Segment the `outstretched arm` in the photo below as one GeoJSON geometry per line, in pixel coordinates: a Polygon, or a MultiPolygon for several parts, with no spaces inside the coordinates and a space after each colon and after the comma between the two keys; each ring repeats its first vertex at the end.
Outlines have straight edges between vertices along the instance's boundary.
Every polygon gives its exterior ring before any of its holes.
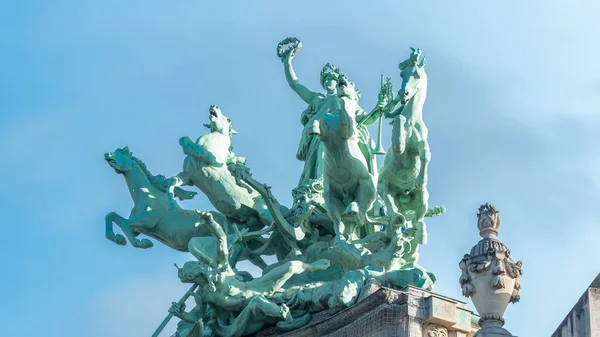
{"type": "Polygon", "coordinates": [[[199,216],[205,221],[208,228],[216,239],[218,244],[216,245],[217,251],[217,265],[219,268],[228,267],[229,265],[229,254],[227,240],[227,236],[223,230],[220,224],[215,221],[211,213],[207,212],[198,212],[199,216]]]}
{"type": "Polygon", "coordinates": [[[384,112],[379,104],[369,113],[368,113],[358,106],[357,109],[356,116],[357,114],[357,122],[362,125],[370,125],[374,123],[380,118],[383,113],[384,112]]]}
{"type": "Polygon", "coordinates": [[[175,191],[177,187],[182,186],[188,186],[193,184],[189,174],[185,172],[182,172],[177,175],[173,177],[168,180],[167,191],[167,197],[171,208],[176,208],[177,204],[175,201],[175,191]]]}
{"type": "Polygon", "coordinates": [[[286,79],[289,85],[298,95],[303,100],[308,104],[312,102],[317,93],[313,92],[299,82],[298,78],[293,68],[292,63],[293,56],[290,54],[283,59],[284,68],[286,79]]]}

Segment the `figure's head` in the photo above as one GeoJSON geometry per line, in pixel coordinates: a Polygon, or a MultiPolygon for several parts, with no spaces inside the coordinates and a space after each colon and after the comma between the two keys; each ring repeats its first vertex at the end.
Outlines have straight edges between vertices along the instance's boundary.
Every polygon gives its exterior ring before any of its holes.
{"type": "Polygon", "coordinates": [[[402,84],[399,93],[401,101],[401,104],[407,104],[410,100],[419,90],[423,84],[426,84],[427,78],[424,68],[426,64],[426,59],[422,54],[422,50],[411,48],[412,52],[409,58],[399,64],[400,76],[402,79],[402,84]]]}
{"type": "Polygon", "coordinates": [[[218,132],[226,135],[230,135],[237,134],[231,127],[231,119],[225,116],[217,105],[211,105],[209,108],[209,116],[210,124],[206,124],[204,125],[212,131],[210,132],[218,132]]]}
{"type": "Polygon", "coordinates": [[[324,90],[330,93],[335,91],[337,87],[337,82],[339,73],[339,69],[333,65],[328,62],[323,68],[320,74],[320,82],[324,90]]]}
{"type": "Polygon", "coordinates": [[[180,268],[176,265],[175,265],[178,269],[178,276],[183,283],[194,283],[198,284],[201,289],[205,289],[211,292],[215,292],[216,288],[215,283],[216,277],[215,273],[211,267],[201,262],[197,261],[189,261],[184,264],[183,268],[180,268]]]}
{"type": "Polygon", "coordinates": [[[345,97],[354,100],[358,100],[360,96],[360,92],[356,89],[354,83],[348,80],[345,74],[340,74],[337,84],[337,93],[339,97],[345,97]]]}
{"type": "Polygon", "coordinates": [[[127,147],[117,149],[113,152],[105,153],[104,157],[108,164],[119,174],[124,174],[128,172],[133,168],[138,165],[131,157],[131,152],[128,147],[127,147]]]}
{"type": "Polygon", "coordinates": [[[311,211],[315,204],[320,205],[324,205],[323,193],[324,187],[322,179],[309,180],[309,183],[301,185],[292,190],[293,204],[289,211],[289,216],[295,216],[302,215],[309,211],[311,211]]]}

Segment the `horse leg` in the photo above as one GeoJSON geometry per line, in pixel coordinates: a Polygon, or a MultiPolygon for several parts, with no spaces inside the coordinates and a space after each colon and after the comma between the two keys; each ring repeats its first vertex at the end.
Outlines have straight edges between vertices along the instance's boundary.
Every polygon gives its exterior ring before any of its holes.
{"type": "Polygon", "coordinates": [[[113,228],[113,223],[118,224],[119,228],[126,219],[114,212],[110,212],[105,217],[105,235],[107,239],[114,242],[119,245],[126,245],[126,241],[124,236],[120,234],[115,235],[113,228]]]}
{"type": "Polygon", "coordinates": [[[121,228],[123,232],[132,245],[137,248],[147,249],[153,246],[153,244],[150,240],[143,238],[145,239],[140,240],[135,237],[134,231],[141,233],[144,229],[148,230],[153,228],[158,224],[158,220],[153,216],[149,213],[144,213],[144,214],[124,220],[121,225],[121,228]]]}
{"type": "Polygon", "coordinates": [[[390,219],[394,219],[399,213],[398,208],[395,203],[394,197],[396,193],[395,193],[394,189],[389,182],[385,181],[380,181],[378,185],[378,192],[384,203],[386,208],[387,212],[386,216],[390,219]]]}
{"type": "Polygon", "coordinates": [[[415,188],[420,189],[424,189],[427,182],[427,171],[429,162],[431,158],[431,154],[429,146],[427,141],[421,140],[418,144],[418,149],[421,165],[418,175],[415,182],[415,188]]]}
{"type": "Polygon", "coordinates": [[[350,139],[357,131],[356,123],[354,113],[355,115],[357,105],[355,100],[345,97],[342,100],[342,107],[338,113],[339,123],[339,127],[340,136],[344,139],[350,139]]]}
{"type": "Polygon", "coordinates": [[[398,154],[402,154],[406,150],[407,136],[407,121],[405,116],[400,115],[395,118],[393,125],[392,138],[392,148],[394,152],[398,154]]]}
{"type": "Polygon", "coordinates": [[[425,215],[427,211],[428,207],[428,192],[425,188],[421,190],[414,190],[413,192],[411,207],[415,211],[415,216],[413,220],[413,227],[416,229],[415,238],[416,243],[421,244],[427,244],[427,234],[425,220],[425,215]]]}
{"type": "Polygon", "coordinates": [[[369,210],[371,210],[376,199],[376,189],[372,179],[369,176],[367,179],[363,179],[359,181],[358,191],[356,199],[359,209],[359,218],[363,225],[366,221],[366,215],[369,210]]]}
{"type": "Polygon", "coordinates": [[[328,216],[332,220],[333,224],[334,231],[336,236],[334,240],[334,243],[345,240],[344,233],[345,235],[345,226],[341,219],[341,215],[345,210],[345,206],[342,201],[337,198],[329,193],[325,191],[324,198],[325,202],[328,216]]]}

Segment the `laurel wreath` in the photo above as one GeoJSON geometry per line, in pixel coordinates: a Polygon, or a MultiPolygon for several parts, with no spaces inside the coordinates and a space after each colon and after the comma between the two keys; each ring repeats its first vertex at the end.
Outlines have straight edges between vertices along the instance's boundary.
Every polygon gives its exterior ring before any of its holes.
{"type": "Polygon", "coordinates": [[[277,47],[277,56],[283,61],[286,56],[295,54],[302,46],[302,44],[300,40],[294,37],[289,37],[280,42],[277,47]]]}

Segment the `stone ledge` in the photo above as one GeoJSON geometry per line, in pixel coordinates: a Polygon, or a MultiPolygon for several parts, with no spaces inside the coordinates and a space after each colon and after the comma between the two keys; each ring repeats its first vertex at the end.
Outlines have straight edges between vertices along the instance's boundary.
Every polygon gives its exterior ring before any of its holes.
{"type": "Polygon", "coordinates": [[[478,325],[471,323],[479,317],[463,307],[465,303],[450,298],[412,287],[407,287],[401,290],[384,287],[376,289],[372,286],[367,290],[368,296],[361,295],[355,305],[335,315],[331,316],[325,311],[314,314],[308,324],[296,330],[288,332],[279,331],[274,327],[265,329],[257,333],[254,337],[308,337],[321,336],[332,337],[343,336],[350,337],[357,336],[366,337],[370,336],[423,337],[424,326],[430,327],[434,326],[447,331],[449,336],[471,337],[477,331],[478,325]]]}

